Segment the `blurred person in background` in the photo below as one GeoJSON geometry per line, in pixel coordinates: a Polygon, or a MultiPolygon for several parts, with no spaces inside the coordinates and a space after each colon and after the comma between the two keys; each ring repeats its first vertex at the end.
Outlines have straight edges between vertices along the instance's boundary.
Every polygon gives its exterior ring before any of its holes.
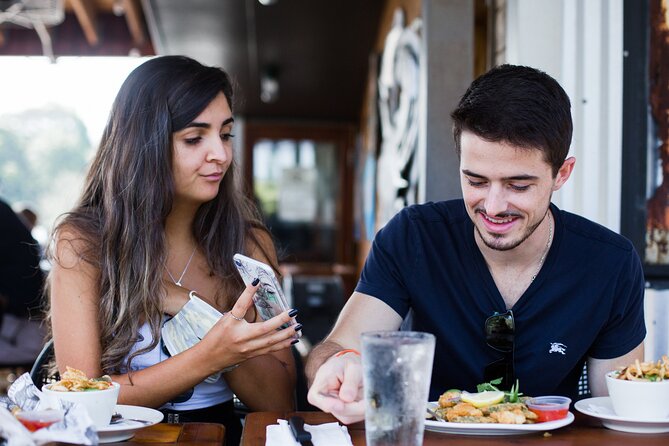
{"type": "Polygon", "coordinates": [[[0,365],[23,365],[28,366],[36,359],[44,342],[44,332],[41,326],[40,298],[44,280],[43,274],[39,267],[40,259],[40,251],[39,246],[22,220],[6,202],[0,200],[0,365]]]}
{"type": "Polygon", "coordinates": [[[37,224],[38,218],[36,213],[30,208],[25,206],[21,206],[19,211],[17,213],[30,232],[34,229],[37,224]]]}
{"type": "Polygon", "coordinates": [[[218,422],[226,425],[226,444],[239,444],[242,423],[234,413],[233,394],[252,410],[290,411],[294,409],[295,367],[291,349],[298,325],[278,331],[296,315],[296,310],[286,311],[264,322],[253,308],[252,298],[258,285],[245,287],[232,260],[237,251],[276,266],[275,248],[255,209],[239,185],[233,154],[233,90],[229,76],[220,68],[208,67],[184,56],[161,56],[143,63],[130,74],[119,91],[77,205],[56,226],[51,247],[52,267],[49,277],[50,317],[57,367],[62,373],[67,365],[83,371],[91,378],[107,374],[121,385],[118,403],[159,408],[170,422],[218,422]],[[197,324],[198,314],[186,315],[191,292],[224,314],[198,342],[180,353],[171,355],[162,326],[181,316],[197,324]]]}

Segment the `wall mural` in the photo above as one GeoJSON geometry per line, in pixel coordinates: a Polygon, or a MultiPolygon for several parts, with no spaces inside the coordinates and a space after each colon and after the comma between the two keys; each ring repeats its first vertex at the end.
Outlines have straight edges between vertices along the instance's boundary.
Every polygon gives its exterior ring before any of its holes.
{"type": "Polygon", "coordinates": [[[669,265],[669,62],[669,12],[666,1],[657,0],[650,2],[650,13],[651,19],[649,67],[650,85],[650,111],[652,116],[651,139],[654,152],[650,159],[654,165],[652,171],[658,179],[650,178],[651,182],[658,183],[647,203],[645,263],[654,264],[669,265]]]}
{"type": "Polygon", "coordinates": [[[418,17],[409,26],[405,26],[405,14],[399,7],[394,14],[392,27],[386,38],[378,75],[378,109],[381,131],[380,152],[377,163],[376,185],[378,202],[376,227],[382,227],[402,208],[417,202],[419,178],[418,153],[420,69],[422,46],[421,35],[422,21],[418,17]]]}

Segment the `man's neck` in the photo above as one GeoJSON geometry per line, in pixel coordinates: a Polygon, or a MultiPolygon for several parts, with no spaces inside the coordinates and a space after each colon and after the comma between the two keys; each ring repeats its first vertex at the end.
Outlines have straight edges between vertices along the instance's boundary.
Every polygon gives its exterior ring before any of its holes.
{"type": "Polygon", "coordinates": [[[493,279],[508,308],[512,307],[534,280],[545,262],[553,237],[553,221],[550,211],[529,237],[516,247],[505,251],[492,249],[483,242],[479,234],[475,230],[475,240],[484,258],[493,279]]]}

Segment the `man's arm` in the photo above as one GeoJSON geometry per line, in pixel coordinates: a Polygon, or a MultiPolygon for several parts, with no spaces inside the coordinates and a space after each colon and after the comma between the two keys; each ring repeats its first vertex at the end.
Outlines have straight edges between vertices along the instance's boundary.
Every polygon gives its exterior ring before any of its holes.
{"type": "Polygon", "coordinates": [[[643,342],[626,354],[622,356],[610,359],[604,359],[588,358],[587,362],[588,374],[588,383],[593,397],[596,396],[607,396],[608,392],[605,380],[605,374],[610,371],[615,370],[620,367],[624,367],[632,363],[637,359],[644,361],[644,345],[643,342]]]}
{"type": "Polygon", "coordinates": [[[308,395],[309,402],[324,411],[331,413],[346,424],[364,419],[364,406],[362,400],[362,370],[359,357],[352,352],[333,358],[333,354],[345,349],[353,349],[360,350],[360,334],[365,331],[397,330],[403,320],[390,306],[378,299],[355,291],[342,310],[332,331],[323,342],[314,348],[309,356],[305,370],[310,387],[308,395]]]}
{"type": "Polygon", "coordinates": [[[317,371],[324,362],[337,352],[348,348],[360,350],[360,336],[363,331],[394,330],[398,329],[402,321],[401,317],[387,304],[376,298],[358,292],[354,292],[341,311],[333,329],[323,342],[316,346],[309,355],[305,370],[310,386],[317,371]]]}

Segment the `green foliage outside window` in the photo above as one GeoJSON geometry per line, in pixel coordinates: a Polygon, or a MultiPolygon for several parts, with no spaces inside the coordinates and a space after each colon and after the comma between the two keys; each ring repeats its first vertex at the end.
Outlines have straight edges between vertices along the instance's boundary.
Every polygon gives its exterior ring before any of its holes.
{"type": "Polygon", "coordinates": [[[52,106],[45,108],[29,110],[14,114],[6,114],[0,117],[0,196],[12,205],[18,202],[28,203],[37,213],[42,224],[49,227],[56,217],[70,208],[79,194],[89,159],[93,150],[84,123],[74,112],[58,106],[52,106]]]}

